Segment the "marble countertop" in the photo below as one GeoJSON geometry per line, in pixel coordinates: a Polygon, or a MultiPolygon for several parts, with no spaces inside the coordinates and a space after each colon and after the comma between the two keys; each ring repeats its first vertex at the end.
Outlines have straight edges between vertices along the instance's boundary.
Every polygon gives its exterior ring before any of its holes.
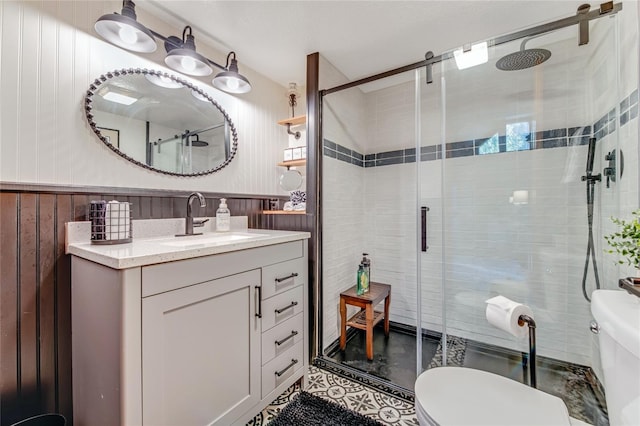
{"type": "MultiPolygon", "coordinates": [[[[121,244],[106,245],[94,244],[90,243],[90,222],[71,222],[66,225],[66,253],[80,257],[115,269],[124,269],[223,253],[272,245],[310,238],[310,233],[306,232],[266,230],[262,229],[233,229],[229,232],[222,233],[210,231],[209,227],[203,229],[203,235],[196,236],[174,237],[172,231],[175,226],[175,220],[166,220],[169,227],[155,233],[146,231],[141,233],[145,236],[136,238],[136,221],[133,221],[134,236],[132,242],[121,244]]],[[[139,221],[141,222],[154,222],[163,220],[139,221]]],[[[143,228],[142,224],[138,224],[138,228],[143,228]]],[[[162,228],[154,224],[154,228],[162,228]]]]}

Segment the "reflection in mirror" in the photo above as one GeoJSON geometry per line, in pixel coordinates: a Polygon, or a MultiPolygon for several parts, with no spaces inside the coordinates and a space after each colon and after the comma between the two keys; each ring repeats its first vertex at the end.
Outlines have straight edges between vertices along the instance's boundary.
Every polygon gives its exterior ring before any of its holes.
{"type": "Polygon", "coordinates": [[[283,190],[288,191],[292,191],[296,190],[300,188],[303,180],[302,175],[298,170],[290,169],[284,172],[283,172],[280,178],[280,185],[283,190]]]}
{"type": "Polygon", "coordinates": [[[85,106],[88,122],[98,137],[112,150],[137,165],[169,175],[194,176],[212,173],[225,167],[234,157],[237,149],[237,132],[226,111],[202,89],[178,77],[158,71],[143,69],[123,69],[108,73],[95,80],[87,92],[85,106]]]}

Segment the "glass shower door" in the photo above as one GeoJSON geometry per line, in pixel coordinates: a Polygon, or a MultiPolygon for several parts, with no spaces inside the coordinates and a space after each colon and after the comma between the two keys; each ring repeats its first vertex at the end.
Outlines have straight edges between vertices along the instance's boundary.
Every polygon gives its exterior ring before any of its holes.
{"type": "Polygon", "coordinates": [[[416,146],[418,162],[416,189],[416,209],[418,213],[417,229],[419,238],[417,254],[418,296],[418,329],[416,345],[418,361],[416,367],[418,375],[426,369],[447,365],[447,361],[444,357],[451,342],[446,336],[444,308],[444,276],[445,272],[443,260],[444,253],[443,234],[445,221],[443,190],[444,186],[443,137],[444,81],[441,77],[440,66],[433,66],[432,82],[426,84],[427,74],[425,67],[416,71],[415,91],[416,99],[416,146]]]}
{"type": "MultiPolygon", "coordinates": [[[[431,362],[438,344],[438,333],[424,333],[419,320],[418,254],[422,244],[420,227],[421,213],[417,196],[420,150],[417,143],[419,133],[420,107],[418,92],[424,83],[417,71],[410,71],[323,96],[323,337],[323,353],[343,366],[368,374],[391,385],[412,391],[420,364],[431,362]],[[366,355],[366,333],[351,326],[346,331],[344,350],[338,347],[342,333],[341,302],[342,294],[355,288],[357,270],[364,253],[371,259],[371,282],[391,285],[389,316],[391,329],[388,338],[380,324],[373,330],[372,357],[366,355]],[[421,351],[424,339],[432,343],[433,351],[421,351]]],[[[345,304],[345,318],[348,322],[358,311],[359,307],[345,304]]],[[[435,305],[426,307],[429,312],[440,310],[441,302],[436,296],[435,305]]],[[[427,202],[434,211],[440,211],[436,198],[427,202]]],[[[428,271],[432,278],[440,273],[437,268],[428,271]]],[[[427,244],[437,244],[437,236],[431,237],[427,244]]],[[[376,310],[383,311],[381,303],[376,310]]]]}
{"type": "MultiPolygon", "coordinates": [[[[440,84],[442,109],[441,176],[442,221],[432,220],[441,226],[443,278],[441,288],[444,300],[442,323],[449,342],[447,363],[493,372],[526,383],[530,380],[527,336],[519,338],[491,324],[485,316],[486,301],[499,295],[530,307],[537,324],[537,364],[538,388],[565,397],[570,381],[583,398],[597,404],[598,396],[588,388],[587,380],[593,361],[589,303],[584,296],[618,275],[609,259],[603,260],[602,236],[608,225],[608,216],[618,214],[619,186],[596,179],[606,165],[605,157],[620,146],[619,109],[623,96],[619,96],[616,16],[590,22],[590,43],[578,47],[575,26],[486,48],[484,61],[465,69],[453,58],[444,61],[436,69],[434,84],[440,84]],[[590,148],[595,160],[591,173],[586,168],[590,148]],[[587,253],[590,232],[594,235],[592,246],[587,253]]],[[[599,420],[584,413],[603,413],[567,399],[571,414],[593,424],[599,420]]],[[[421,163],[421,186],[436,172],[428,161],[421,163]]],[[[479,43],[472,45],[472,51],[484,47],[479,43]]],[[[423,277],[422,288],[431,288],[423,277]]],[[[466,55],[461,47],[455,56],[466,55]]]]}

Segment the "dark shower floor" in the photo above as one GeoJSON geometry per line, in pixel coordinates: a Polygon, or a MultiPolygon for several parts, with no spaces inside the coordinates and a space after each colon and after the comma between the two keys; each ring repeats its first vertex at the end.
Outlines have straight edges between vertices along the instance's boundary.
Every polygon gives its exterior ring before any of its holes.
{"type": "MultiPolygon", "coordinates": [[[[416,336],[391,329],[389,337],[385,338],[383,329],[376,327],[374,334],[374,358],[371,362],[366,359],[365,342],[365,332],[357,330],[348,341],[345,351],[336,350],[326,355],[335,361],[412,390],[416,377],[416,336]]],[[[590,368],[546,358],[537,357],[537,380],[539,389],[562,398],[567,406],[571,416],[596,426],[609,425],[603,391],[590,368]]],[[[492,372],[528,384],[528,372],[522,361],[522,355],[504,349],[464,339],[449,336],[448,365],[457,365],[492,372]]],[[[439,365],[441,356],[438,338],[426,336],[422,341],[422,365],[432,367],[439,365]]]]}

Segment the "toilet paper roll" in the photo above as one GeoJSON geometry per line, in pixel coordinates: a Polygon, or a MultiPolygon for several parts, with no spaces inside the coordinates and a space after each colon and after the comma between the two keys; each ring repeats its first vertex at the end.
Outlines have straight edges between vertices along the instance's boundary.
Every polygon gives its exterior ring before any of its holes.
{"type": "Polygon", "coordinates": [[[528,325],[518,326],[518,319],[522,314],[527,315],[533,318],[533,312],[529,307],[523,304],[515,302],[503,296],[497,296],[490,299],[486,300],[487,305],[486,310],[486,317],[489,323],[496,327],[505,331],[517,337],[524,337],[528,335],[528,325]]]}

